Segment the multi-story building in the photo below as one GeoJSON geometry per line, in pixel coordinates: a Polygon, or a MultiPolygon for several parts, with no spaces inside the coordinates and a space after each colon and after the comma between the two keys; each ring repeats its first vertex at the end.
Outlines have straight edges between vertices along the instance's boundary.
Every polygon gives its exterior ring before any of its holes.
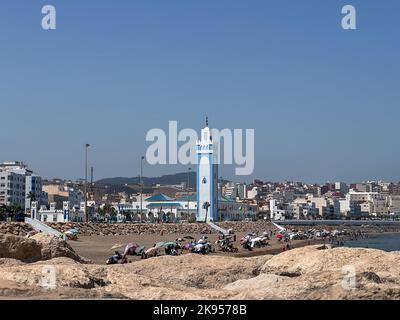
{"type": "Polygon", "coordinates": [[[39,205],[46,205],[47,203],[47,196],[45,192],[43,192],[42,187],[42,179],[38,176],[33,174],[31,175],[26,175],[25,178],[25,211],[29,210],[31,206],[31,202],[34,201],[38,202],[39,205]]]}
{"type": "MultiPolygon", "coordinates": [[[[36,201],[40,204],[44,204],[46,200],[46,195],[42,191],[42,178],[32,172],[24,162],[18,161],[0,162],[0,171],[4,173],[3,177],[7,176],[7,173],[14,173],[8,178],[15,179],[19,182],[20,178],[24,180],[23,187],[23,192],[19,191],[22,186],[20,183],[14,184],[16,183],[10,184],[10,188],[15,185],[18,189],[14,190],[15,191],[8,190],[14,197],[13,202],[9,202],[12,204],[15,204],[27,210],[30,208],[31,201],[36,201]],[[18,194],[17,198],[24,196],[24,201],[21,203],[20,199],[16,199],[16,194],[18,194]]],[[[6,193],[5,189],[4,191],[0,191],[6,193]]],[[[2,186],[5,183],[1,183],[2,186]]],[[[1,199],[2,194],[0,194],[1,199]]]]}
{"type": "Polygon", "coordinates": [[[400,213],[400,196],[398,195],[390,195],[388,199],[388,204],[389,212],[392,213],[400,213]]]}
{"type": "Polygon", "coordinates": [[[349,201],[359,203],[361,207],[361,212],[362,216],[373,216],[380,217],[389,215],[389,210],[388,199],[378,192],[356,192],[352,190],[348,193],[349,201]]]}
{"type": "Polygon", "coordinates": [[[16,172],[8,171],[0,169],[0,204],[9,206],[13,205],[18,206],[24,209],[25,203],[25,176],[16,172]]]}
{"type": "Polygon", "coordinates": [[[315,207],[315,203],[305,202],[297,202],[295,203],[294,203],[290,206],[292,210],[293,216],[293,218],[298,219],[309,219],[313,220],[318,218],[319,216],[319,209],[315,207]]]}
{"type": "Polygon", "coordinates": [[[51,203],[56,203],[57,208],[61,208],[64,202],[68,202],[71,209],[76,207],[80,208],[80,204],[84,198],[84,194],[78,189],[63,184],[53,183],[48,183],[43,185],[43,189],[48,195],[48,201],[51,203]]]}
{"type": "Polygon", "coordinates": [[[340,182],[336,182],[335,185],[335,190],[338,191],[339,191],[344,194],[348,193],[349,189],[348,185],[346,183],[340,182]]]}
{"type": "Polygon", "coordinates": [[[396,183],[398,184],[390,184],[388,188],[389,189],[389,193],[392,195],[400,195],[400,183],[396,183]]]}
{"type": "Polygon", "coordinates": [[[275,199],[271,199],[270,202],[270,219],[273,220],[280,220],[291,219],[293,216],[293,210],[292,206],[289,206],[288,204],[280,202],[280,201],[275,199]]]}

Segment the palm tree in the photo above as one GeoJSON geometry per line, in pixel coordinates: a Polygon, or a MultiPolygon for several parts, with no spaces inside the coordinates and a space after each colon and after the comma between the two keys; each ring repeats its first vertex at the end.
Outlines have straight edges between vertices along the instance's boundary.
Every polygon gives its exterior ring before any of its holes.
{"type": "Polygon", "coordinates": [[[109,204],[105,204],[103,207],[103,208],[105,215],[111,216],[110,217],[112,220],[117,214],[117,212],[114,207],[109,204]]]}
{"type": "Polygon", "coordinates": [[[102,219],[104,222],[105,212],[104,208],[100,208],[99,206],[98,210],[98,214],[102,219]]]}
{"type": "Polygon", "coordinates": [[[112,206],[110,212],[111,220],[114,221],[116,220],[117,213],[117,210],[113,207],[112,206]]]}
{"type": "MultiPolygon", "coordinates": [[[[31,191],[27,196],[27,199],[31,200],[29,202],[30,205],[29,206],[31,209],[32,205],[32,201],[33,202],[37,201],[37,198],[35,193],[31,191]]],[[[27,214],[27,210],[25,210],[25,214],[27,214]]]]}
{"type": "Polygon", "coordinates": [[[205,219],[205,223],[207,223],[208,210],[210,206],[210,203],[208,202],[204,202],[203,207],[204,210],[205,208],[206,212],[205,219]]]}
{"type": "Polygon", "coordinates": [[[30,202],[36,201],[37,199],[36,194],[32,192],[29,192],[29,194],[27,196],[28,199],[30,199],[30,202]]]}

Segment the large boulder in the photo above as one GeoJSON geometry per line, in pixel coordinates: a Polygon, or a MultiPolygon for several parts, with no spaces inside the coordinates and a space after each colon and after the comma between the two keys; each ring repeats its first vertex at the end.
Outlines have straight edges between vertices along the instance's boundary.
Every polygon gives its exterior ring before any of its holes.
{"type": "Polygon", "coordinates": [[[89,263],[90,261],[79,256],[66,242],[55,237],[42,234],[37,234],[30,238],[4,234],[0,234],[0,258],[7,258],[19,260],[28,263],[30,263],[42,260],[47,260],[60,257],[67,257],[82,263],[89,263]]]}
{"type": "MultiPolygon", "coordinates": [[[[209,255],[205,256],[189,254],[177,257],[165,256],[138,261],[128,264],[119,264],[110,266],[79,263],[69,258],[64,257],[27,264],[11,259],[0,259],[0,297],[57,298],[97,298],[162,299],[220,300],[235,299],[387,299],[400,299],[400,252],[389,253],[378,250],[349,248],[325,249],[319,245],[291,250],[275,256],[264,256],[249,258],[238,258],[230,256],[209,255]],[[356,274],[355,288],[344,286],[343,266],[354,266],[356,274]],[[46,270],[53,270],[55,290],[40,289],[46,284],[46,270]]],[[[37,241],[46,246],[54,242],[44,238],[37,241]]]]}
{"type": "Polygon", "coordinates": [[[21,222],[0,222],[0,234],[6,234],[24,236],[28,234],[29,232],[33,230],[33,229],[29,224],[21,222]]]}
{"type": "Polygon", "coordinates": [[[64,257],[70,258],[78,262],[85,263],[89,263],[90,261],[78,255],[69,244],[65,241],[53,236],[49,236],[42,233],[38,233],[31,237],[31,238],[41,245],[41,260],[47,260],[55,258],[64,257]]]}
{"type": "Polygon", "coordinates": [[[26,262],[32,262],[40,260],[42,256],[41,252],[42,246],[35,240],[17,236],[12,235],[0,234],[0,258],[10,258],[20,260],[26,262]]]}

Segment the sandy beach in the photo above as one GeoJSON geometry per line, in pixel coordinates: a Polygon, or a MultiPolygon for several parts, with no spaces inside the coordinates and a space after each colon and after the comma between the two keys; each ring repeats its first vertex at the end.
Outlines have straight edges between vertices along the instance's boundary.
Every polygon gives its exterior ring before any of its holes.
{"type": "MultiPolygon", "coordinates": [[[[131,263],[105,266],[105,259],[113,253],[112,247],[119,243],[122,251],[126,243],[133,241],[149,247],[158,241],[171,241],[183,235],[178,233],[165,235],[145,234],[98,236],[81,236],[77,242],[70,241],[66,242],[58,238],[39,233],[29,238],[8,234],[0,234],[0,299],[122,299],[169,300],[174,299],[207,300],[289,299],[399,299],[399,253],[373,249],[321,246],[307,240],[292,241],[292,249],[281,253],[281,245],[276,238],[271,241],[271,246],[250,251],[240,248],[238,253],[233,254],[218,252],[207,255],[185,254],[178,256],[163,256],[147,259],[131,257],[131,263]],[[357,290],[350,290],[342,286],[343,276],[343,267],[353,265],[357,272],[357,290]],[[53,283],[54,288],[49,290],[48,285],[53,283]]],[[[215,240],[218,234],[209,234],[210,240],[215,240]]],[[[191,234],[195,238],[199,238],[202,234],[191,234]]],[[[246,233],[237,233],[238,239],[246,233]]]]}
{"type": "MultiPolygon", "coordinates": [[[[78,241],[69,241],[69,243],[78,254],[87,258],[94,262],[96,264],[105,264],[107,258],[114,253],[115,250],[123,251],[127,243],[134,242],[147,248],[151,247],[156,243],[162,241],[173,241],[178,238],[189,235],[197,239],[198,239],[204,235],[198,234],[181,234],[155,235],[141,234],[143,235],[133,234],[132,235],[114,236],[81,236],[78,241]],[[110,249],[117,244],[123,244],[123,247],[116,249],[110,249]]],[[[239,253],[216,252],[209,255],[219,255],[235,257],[247,257],[281,253],[283,244],[279,242],[274,236],[270,242],[270,246],[262,248],[256,248],[251,251],[242,248],[239,241],[241,237],[245,236],[245,233],[238,233],[235,245],[239,250],[239,253]]],[[[301,240],[290,241],[293,248],[297,248],[312,244],[323,243],[323,241],[315,240],[311,241],[301,240]]],[[[216,233],[208,235],[213,244],[217,239],[217,235],[216,233]]],[[[140,260],[140,257],[134,257],[132,256],[128,259],[132,261],[140,260]]],[[[163,254],[163,250],[159,251],[163,254]]]]}

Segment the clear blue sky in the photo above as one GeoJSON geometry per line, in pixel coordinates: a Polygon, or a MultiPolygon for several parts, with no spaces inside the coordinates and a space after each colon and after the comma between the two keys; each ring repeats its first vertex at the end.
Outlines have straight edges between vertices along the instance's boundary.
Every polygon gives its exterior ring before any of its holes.
{"type": "MultiPolygon", "coordinates": [[[[90,165],[94,165],[96,178],[138,175],[140,155],[146,150],[145,135],[150,128],[167,128],[168,120],[178,120],[180,127],[201,128],[206,114],[210,117],[211,126],[219,128],[254,128],[256,132],[256,159],[254,175],[240,180],[250,180],[255,177],[271,180],[291,179],[312,182],[340,180],[349,182],[370,179],[400,180],[399,120],[400,116],[399,60],[400,4],[398,0],[341,1],[333,0],[272,1],[262,0],[158,0],[148,1],[2,0],[0,13],[0,160],[23,160],[44,177],[78,178],[84,176],[83,145],[91,142],[90,165]],[[57,31],[48,32],[41,30],[41,7],[51,3],[57,7],[57,31]],[[357,31],[344,31],[341,27],[341,7],[352,3],[357,9],[357,31]]],[[[145,176],[182,171],[176,166],[145,166],[145,176]]],[[[221,168],[221,176],[234,178],[232,166],[221,168]]]]}

